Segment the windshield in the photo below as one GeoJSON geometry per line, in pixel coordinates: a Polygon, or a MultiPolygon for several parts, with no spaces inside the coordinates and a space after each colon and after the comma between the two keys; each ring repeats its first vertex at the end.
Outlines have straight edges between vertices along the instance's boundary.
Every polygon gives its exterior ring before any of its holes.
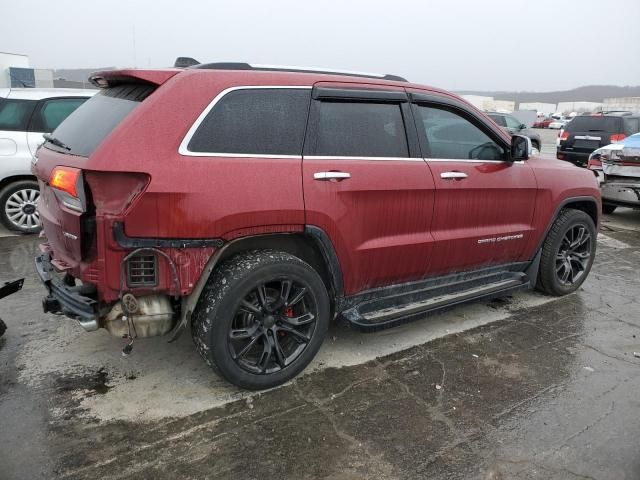
{"type": "MultiPolygon", "coordinates": [[[[155,86],[134,84],[127,84],[104,89],[87,101],[76,110],[54,130],[51,136],[69,148],[64,152],[82,156],[90,156],[98,146],[120,122],[154,90],[155,86]]],[[[61,148],[47,141],[47,148],[58,149],[61,148]]]]}

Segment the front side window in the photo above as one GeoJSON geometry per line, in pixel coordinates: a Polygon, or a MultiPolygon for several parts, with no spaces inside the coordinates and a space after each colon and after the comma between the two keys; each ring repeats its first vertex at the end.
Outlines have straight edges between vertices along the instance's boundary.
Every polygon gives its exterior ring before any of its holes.
{"type": "Polygon", "coordinates": [[[0,99],[0,130],[17,131],[26,131],[28,122],[37,102],[30,100],[4,99],[0,99]]]}
{"type": "Polygon", "coordinates": [[[495,142],[479,128],[465,118],[449,110],[426,106],[417,106],[418,122],[424,128],[427,144],[429,158],[446,159],[464,159],[501,160],[505,159],[505,150],[495,142]]]}
{"type": "Polygon", "coordinates": [[[321,156],[372,157],[409,157],[408,144],[401,110],[398,104],[352,102],[330,102],[324,101],[319,103],[319,110],[318,133],[315,154],[321,156]]]}
{"type": "Polygon", "coordinates": [[[44,103],[40,111],[39,118],[37,121],[38,125],[34,130],[45,132],[51,132],[57,128],[60,123],[64,120],[81,105],[87,100],[84,98],[76,98],[74,99],[63,99],[49,100],[44,103]]]}
{"type": "Polygon", "coordinates": [[[218,101],[204,119],[189,142],[187,149],[191,152],[266,155],[301,155],[310,99],[310,89],[273,88],[233,90],[218,101]]]}

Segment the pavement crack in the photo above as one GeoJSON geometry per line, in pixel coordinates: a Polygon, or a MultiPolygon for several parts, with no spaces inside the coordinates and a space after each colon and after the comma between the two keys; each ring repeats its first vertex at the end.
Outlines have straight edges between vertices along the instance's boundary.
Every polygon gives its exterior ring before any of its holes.
{"type": "Polygon", "coordinates": [[[615,407],[615,401],[612,401],[610,405],[608,410],[597,418],[597,419],[571,435],[564,440],[562,444],[557,448],[560,449],[564,447],[573,439],[581,435],[591,428],[599,423],[607,417],[614,411],[615,407]]]}

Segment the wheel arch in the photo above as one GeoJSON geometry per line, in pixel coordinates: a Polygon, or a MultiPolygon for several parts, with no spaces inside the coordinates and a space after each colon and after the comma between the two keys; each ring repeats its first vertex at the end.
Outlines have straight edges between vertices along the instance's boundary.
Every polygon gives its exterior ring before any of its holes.
{"type": "Polygon", "coordinates": [[[530,260],[533,261],[542,247],[554,223],[564,209],[573,209],[580,210],[588,214],[593,221],[597,231],[599,224],[599,213],[597,200],[593,197],[587,196],[581,196],[577,197],[570,197],[563,200],[556,208],[553,215],[550,218],[543,234],[534,252],[534,257],[530,260]]]}
{"type": "Polygon", "coordinates": [[[21,181],[37,181],[36,177],[32,175],[13,175],[4,178],[0,180],[0,190],[4,189],[7,185],[21,181]]]}

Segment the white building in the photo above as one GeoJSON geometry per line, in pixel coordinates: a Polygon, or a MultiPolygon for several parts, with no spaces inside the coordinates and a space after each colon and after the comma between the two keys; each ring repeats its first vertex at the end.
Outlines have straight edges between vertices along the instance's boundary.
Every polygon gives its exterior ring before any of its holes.
{"type": "Polygon", "coordinates": [[[30,68],[29,59],[28,55],[4,52],[0,52],[0,88],[6,88],[11,87],[11,79],[10,68],[30,68]]]}
{"type": "Polygon", "coordinates": [[[19,87],[53,88],[53,71],[49,69],[35,69],[30,66],[28,55],[5,52],[0,52],[0,88],[19,87]]]}
{"type": "Polygon", "coordinates": [[[604,104],[596,102],[577,101],[575,102],[562,102],[558,103],[557,107],[557,111],[564,114],[568,114],[574,112],[580,113],[589,112],[601,111],[604,104]]]}
{"type": "Polygon", "coordinates": [[[495,100],[493,97],[476,95],[462,95],[460,96],[480,110],[489,111],[498,111],[508,113],[512,112],[515,108],[515,102],[506,100],[495,100]]]}
{"type": "Polygon", "coordinates": [[[605,98],[603,102],[603,110],[626,110],[634,112],[640,112],[640,97],[621,97],[617,98],[605,98]]]}
{"type": "Polygon", "coordinates": [[[519,105],[519,110],[531,110],[535,111],[539,114],[546,115],[554,114],[557,110],[557,105],[555,104],[539,102],[521,102],[519,105]]]}

